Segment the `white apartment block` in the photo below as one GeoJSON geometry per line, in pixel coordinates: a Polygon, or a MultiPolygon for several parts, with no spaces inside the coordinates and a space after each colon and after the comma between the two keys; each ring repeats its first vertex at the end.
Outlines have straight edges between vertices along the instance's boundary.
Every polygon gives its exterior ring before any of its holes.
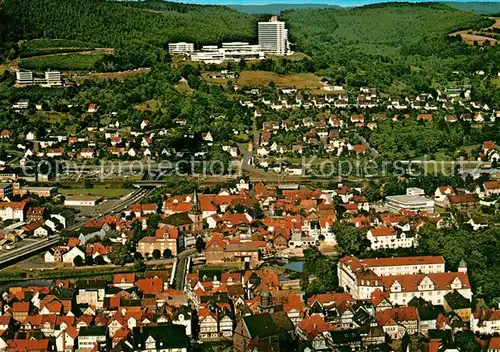
{"type": "Polygon", "coordinates": [[[16,71],[16,83],[20,85],[29,85],[33,84],[33,73],[30,71],[16,71]]]}
{"type": "Polygon", "coordinates": [[[169,43],[168,45],[168,49],[170,54],[188,54],[194,52],[194,43],[180,42],[176,43],[169,43]]]}
{"type": "Polygon", "coordinates": [[[53,86],[58,86],[62,85],[62,77],[60,72],[56,71],[46,71],[45,74],[45,83],[41,85],[45,85],[50,87],[53,86]]]}
{"type": "Polygon", "coordinates": [[[277,55],[281,56],[287,53],[288,36],[288,32],[285,26],[285,22],[278,21],[277,16],[272,16],[268,22],[258,22],[258,39],[260,48],[266,53],[277,55]]]}
{"type": "Polygon", "coordinates": [[[60,72],[56,71],[46,71],[43,77],[35,77],[31,71],[16,71],[16,84],[20,86],[39,85],[43,87],[47,87],[62,86],[62,76],[60,72]]]}
{"type": "Polygon", "coordinates": [[[0,202],[0,218],[2,221],[11,220],[15,220],[24,221],[25,217],[26,202],[0,202]]]}
{"type": "Polygon", "coordinates": [[[367,238],[371,243],[371,249],[376,250],[382,248],[409,248],[417,246],[417,242],[416,235],[410,234],[412,233],[398,232],[392,228],[372,228],[367,233],[367,238]]]}

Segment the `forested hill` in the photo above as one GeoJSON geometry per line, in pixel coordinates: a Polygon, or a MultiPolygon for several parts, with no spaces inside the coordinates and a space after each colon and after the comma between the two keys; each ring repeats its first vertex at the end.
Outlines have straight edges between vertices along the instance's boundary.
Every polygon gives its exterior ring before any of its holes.
{"type": "Polygon", "coordinates": [[[7,23],[6,36],[10,41],[42,37],[72,39],[87,41],[106,46],[113,46],[118,43],[137,40],[161,46],[171,41],[188,41],[198,43],[215,43],[236,40],[256,40],[256,21],[254,17],[222,6],[211,6],[189,5],[161,1],[133,2],[118,2],[99,0],[4,0],[5,14],[1,22],[7,23]]]}
{"type": "Polygon", "coordinates": [[[313,53],[314,49],[330,42],[349,41],[361,44],[360,50],[363,44],[382,44],[392,46],[398,46],[427,37],[443,36],[450,31],[460,28],[469,28],[485,24],[481,16],[468,12],[460,11],[439,3],[410,4],[406,3],[384,3],[349,9],[320,9],[292,10],[284,12],[281,18],[288,22],[292,41],[298,45],[298,49],[313,53]]]}
{"type": "Polygon", "coordinates": [[[465,11],[469,11],[484,15],[495,14],[500,14],[500,2],[443,2],[447,5],[457,9],[465,11]]]}
{"type": "Polygon", "coordinates": [[[284,4],[278,3],[276,4],[250,5],[226,5],[229,7],[243,13],[254,14],[270,14],[277,15],[286,10],[307,9],[314,9],[335,8],[339,8],[337,5],[309,3],[311,4],[304,3],[292,4],[284,4]]]}

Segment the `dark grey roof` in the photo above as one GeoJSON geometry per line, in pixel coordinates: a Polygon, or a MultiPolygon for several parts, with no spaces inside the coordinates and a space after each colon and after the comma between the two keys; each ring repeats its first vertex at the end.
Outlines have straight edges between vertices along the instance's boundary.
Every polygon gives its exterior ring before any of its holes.
{"type": "Polygon", "coordinates": [[[133,330],[133,340],[134,350],[143,350],[146,342],[150,337],[154,339],[156,343],[156,349],[159,350],[188,348],[188,340],[186,334],[185,328],[183,325],[165,324],[160,324],[156,326],[149,326],[135,327],[133,330]]]}
{"type": "Polygon", "coordinates": [[[251,338],[257,337],[264,338],[279,335],[280,329],[273,320],[269,313],[263,313],[244,317],[243,320],[251,338]]]}
{"type": "Polygon", "coordinates": [[[190,218],[188,213],[186,212],[182,212],[180,213],[176,213],[171,215],[161,222],[167,223],[166,224],[174,226],[178,226],[189,225],[193,223],[192,219],[190,218]]]}
{"type": "Polygon", "coordinates": [[[446,302],[451,309],[460,309],[471,308],[471,303],[468,299],[461,295],[458,291],[455,290],[445,295],[444,298],[446,302]]]}
{"type": "Polygon", "coordinates": [[[79,336],[105,336],[107,332],[107,328],[103,326],[95,326],[93,327],[84,327],[80,328],[79,332],[79,336]]]}

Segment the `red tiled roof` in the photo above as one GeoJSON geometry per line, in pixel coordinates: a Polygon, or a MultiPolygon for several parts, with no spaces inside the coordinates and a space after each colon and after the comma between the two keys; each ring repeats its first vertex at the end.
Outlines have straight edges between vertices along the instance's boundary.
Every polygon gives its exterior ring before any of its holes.
{"type": "Polygon", "coordinates": [[[75,247],[80,245],[80,241],[79,238],[75,237],[70,237],[68,240],[67,246],[68,245],[70,247],[75,247]]]}
{"type": "Polygon", "coordinates": [[[205,248],[208,248],[215,243],[217,243],[223,250],[226,246],[226,244],[224,241],[223,236],[216,234],[207,242],[205,248]]]}
{"type": "Polygon", "coordinates": [[[371,297],[372,303],[374,307],[377,307],[381,302],[385,300],[389,300],[390,294],[390,292],[386,291],[384,292],[379,289],[376,289],[376,290],[372,292],[371,297]]]}
{"type": "Polygon", "coordinates": [[[135,273],[124,273],[122,274],[115,274],[113,278],[113,282],[114,284],[127,283],[134,283],[135,281],[135,273]]]}
{"type": "Polygon", "coordinates": [[[0,209],[12,208],[13,209],[24,210],[26,206],[26,201],[23,201],[19,202],[0,202],[0,209]]]}
{"type": "Polygon", "coordinates": [[[479,199],[477,194],[464,194],[460,195],[452,195],[448,196],[448,198],[451,204],[469,203],[473,203],[478,202],[479,199]]]}
{"type": "Polygon", "coordinates": [[[355,257],[351,256],[347,256],[340,259],[343,264],[350,265],[354,269],[364,267],[398,266],[426,265],[433,264],[444,264],[445,262],[443,256],[424,256],[402,257],[380,258],[371,258],[359,259],[355,257]]]}
{"type": "Polygon", "coordinates": [[[387,290],[390,290],[391,286],[397,281],[402,287],[401,292],[414,292],[418,291],[418,287],[424,278],[428,277],[434,285],[436,290],[452,290],[451,285],[455,279],[459,279],[462,285],[462,288],[470,288],[469,279],[467,273],[459,272],[447,272],[443,273],[436,273],[422,274],[406,275],[384,276],[381,277],[382,283],[387,290]]]}
{"type": "Polygon", "coordinates": [[[323,318],[319,315],[314,315],[301,320],[297,325],[298,328],[305,332],[305,333],[310,340],[314,339],[317,335],[327,331],[332,331],[336,327],[332,324],[329,324],[325,322],[323,318]]]}
{"type": "Polygon", "coordinates": [[[39,340],[31,339],[17,339],[13,340],[7,340],[8,348],[9,352],[13,351],[17,352],[38,351],[49,351],[49,339],[37,339],[39,340]]]}
{"type": "Polygon", "coordinates": [[[24,301],[22,302],[14,302],[13,307],[12,305],[13,312],[29,312],[30,304],[29,302],[24,302],[24,301]]]}
{"type": "Polygon", "coordinates": [[[500,350],[500,337],[496,336],[492,336],[490,340],[488,346],[488,350],[500,350]]]}
{"type": "Polygon", "coordinates": [[[357,145],[353,145],[353,148],[354,152],[358,153],[362,153],[366,152],[366,147],[362,144],[355,144],[357,145]]]}
{"type": "Polygon", "coordinates": [[[71,338],[76,339],[77,336],[78,338],[79,330],[72,326],[68,326],[65,331],[71,338]]]}
{"type": "Polygon", "coordinates": [[[158,294],[162,292],[163,290],[163,280],[162,280],[158,278],[151,278],[147,279],[143,279],[139,280],[134,284],[144,293],[142,294],[158,294]]]}
{"type": "Polygon", "coordinates": [[[483,186],[485,190],[496,190],[500,189],[500,182],[498,181],[488,181],[483,183],[483,186]]]}
{"type": "Polygon", "coordinates": [[[376,237],[391,236],[395,234],[394,229],[392,228],[388,228],[383,227],[379,228],[373,228],[368,231],[372,234],[372,236],[376,237]]]}
{"type": "Polygon", "coordinates": [[[448,185],[442,185],[444,186],[439,186],[439,189],[442,194],[448,193],[449,192],[451,194],[455,194],[455,190],[452,186],[448,185]]]}
{"type": "Polygon", "coordinates": [[[288,302],[283,304],[283,310],[287,313],[294,310],[301,312],[304,312],[305,308],[304,309],[304,304],[300,295],[296,294],[290,294],[288,297],[288,302]]]}
{"type": "Polygon", "coordinates": [[[326,294],[322,294],[314,295],[308,298],[308,306],[312,305],[315,301],[317,301],[322,304],[325,304],[334,303],[337,305],[341,304],[343,302],[350,302],[354,301],[354,300],[351,294],[347,293],[324,293],[326,294]]]}
{"type": "Polygon", "coordinates": [[[418,313],[415,307],[401,307],[397,308],[392,308],[377,312],[376,319],[379,324],[383,326],[392,318],[397,322],[416,321],[418,320],[418,313]]]}
{"type": "Polygon", "coordinates": [[[488,150],[495,150],[496,148],[496,143],[491,141],[485,141],[483,144],[483,149],[488,150]]]}
{"type": "Polygon", "coordinates": [[[421,120],[429,121],[432,120],[432,114],[418,114],[417,119],[418,120],[420,121],[421,120]]]}

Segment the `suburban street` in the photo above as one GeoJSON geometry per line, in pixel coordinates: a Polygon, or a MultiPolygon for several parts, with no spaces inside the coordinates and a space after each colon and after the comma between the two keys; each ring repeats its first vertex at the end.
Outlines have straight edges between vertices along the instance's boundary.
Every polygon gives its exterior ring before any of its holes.
{"type": "MultiPolygon", "coordinates": [[[[0,268],[4,267],[13,263],[32,254],[34,254],[44,249],[49,248],[58,243],[61,236],[57,235],[49,239],[42,239],[26,246],[24,246],[11,250],[0,255],[0,268]]],[[[122,200],[112,208],[106,212],[101,215],[106,216],[125,209],[130,205],[139,201],[151,193],[153,189],[140,188],[129,195],[122,198],[122,200]]],[[[67,231],[74,231],[82,227],[90,219],[86,219],[70,226],[65,229],[67,231]]],[[[92,219],[97,219],[97,217],[93,217],[92,219]]]]}
{"type": "Polygon", "coordinates": [[[196,250],[195,248],[189,248],[178,254],[178,261],[176,269],[175,277],[174,282],[174,286],[176,289],[183,290],[184,288],[185,277],[188,258],[197,251],[196,250]]]}

